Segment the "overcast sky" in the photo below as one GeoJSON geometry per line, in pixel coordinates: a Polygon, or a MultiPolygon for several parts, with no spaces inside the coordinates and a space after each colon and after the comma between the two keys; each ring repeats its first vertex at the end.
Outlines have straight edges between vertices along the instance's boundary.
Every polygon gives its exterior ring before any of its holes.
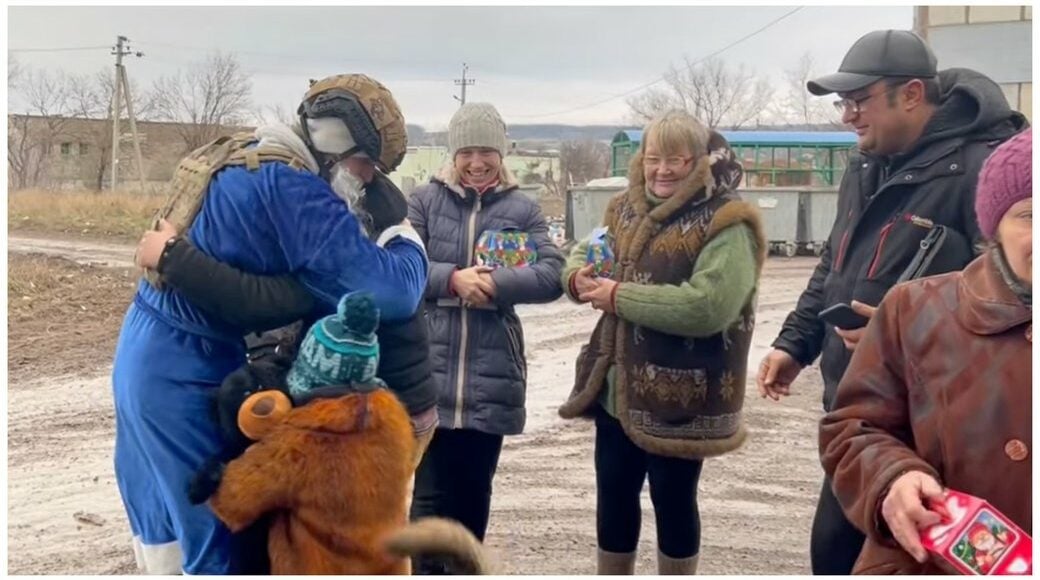
{"type": "MultiPolygon", "coordinates": [[[[126,60],[130,80],[146,88],[155,77],[188,67],[216,48],[235,53],[252,77],[254,103],[294,110],[309,79],[339,72],[365,72],[383,81],[395,94],[408,121],[433,130],[444,128],[458,104],[453,98],[464,61],[476,83],[468,88],[468,100],[494,102],[508,123],[618,124],[629,120],[625,97],[606,100],[654,80],[685,56],[696,59],[723,48],[791,11],[795,6],[717,7],[301,7],[81,7],[8,7],[8,47],[21,65],[80,73],[110,68],[114,60],[108,48],[119,34],[130,37],[132,49],[145,52],[145,57],[126,60]],[[54,52],[18,50],[91,47],[105,48],[54,52]]],[[[741,63],[778,83],[783,70],[794,66],[805,51],[812,55],[820,73],[836,70],[846,50],[860,35],[875,29],[913,27],[913,7],[850,7],[807,6],[762,32],[726,50],[719,57],[732,64],[741,63]]]]}

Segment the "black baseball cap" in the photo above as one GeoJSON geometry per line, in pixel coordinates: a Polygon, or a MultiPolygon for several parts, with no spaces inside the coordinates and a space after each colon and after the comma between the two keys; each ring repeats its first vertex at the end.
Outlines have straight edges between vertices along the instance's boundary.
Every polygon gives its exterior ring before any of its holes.
{"type": "Polygon", "coordinates": [[[902,30],[881,30],[868,33],[856,41],[845,56],[837,73],[823,76],[807,83],[808,92],[818,96],[833,93],[842,93],[862,89],[885,77],[930,78],[937,76],[937,59],[925,41],[914,32],[902,30]]]}

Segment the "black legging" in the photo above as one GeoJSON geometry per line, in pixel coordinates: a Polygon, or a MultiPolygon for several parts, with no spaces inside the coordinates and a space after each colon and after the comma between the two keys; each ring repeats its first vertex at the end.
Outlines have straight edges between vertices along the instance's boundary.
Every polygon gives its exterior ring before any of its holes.
{"type": "Polygon", "coordinates": [[[813,522],[810,547],[812,572],[815,575],[849,575],[861,551],[865,541],[865,536],[847,520],[831,488],[832,483],[830,479],[825,477],[813,522]]]}
{"type": "Polygon", "coordinates": [[[492,491],[492,483],[497,467],[503,440],[503,436],[467,429],[444,429],[438,427],[417,470],[411,513],[411,520],[427,516],[440,516],[457,520],[469,529],[477,538],[483,541],[488,523],[492,491]]]}
{"type": "Polygon", "coordinates": [[[700,537],[700,523],[696,497],[697,487],[703,462],[699,460],[678,459],[651,454],[636,446],[624,432],[620,422],[599,408],[595,419],[596,431],[595,458],[597,490],[597,540],[600,549],[618,554],[636,551],[641,527],[640,495],[644,482],[649,474],[650,492],[656,519],[658,547],[666,556],[677,559],[690,557],[699,553],[700,537]]]}

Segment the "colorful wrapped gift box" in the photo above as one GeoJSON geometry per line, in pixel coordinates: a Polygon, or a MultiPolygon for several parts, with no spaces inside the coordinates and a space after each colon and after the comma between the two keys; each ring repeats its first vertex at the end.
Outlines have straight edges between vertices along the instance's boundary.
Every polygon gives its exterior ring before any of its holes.
{"type": "Polygon", "coordinates": [[[965,575],[1032,575],[1032,546],[1031,537],[1009,519],[982,499],[963,493],[950,490],[943,502],[932,505],[932,509],[944,515],[944,521],[921,531],[921,540],[924,547],[965,575]]]}
{"type": "Polygon", "coordinates": [[[509,267],[527,267],[537,262],[537,246],[526,232],[510,229],[502,230],[485,230],[478,238],[475,250],[475,259],[476,265],[494,268],[509,267]]]}
{"type": "Polygon", "coordinates": [[[612,276],[614,268],[615,259],[614,254],[611,248],[612,242],[607,227],[601,227],[593,230],[590,235],[590,239],[586,257],[586,264],[590,264],[594,266],[594,272],[597,276],[608,278],[612,276]]]}

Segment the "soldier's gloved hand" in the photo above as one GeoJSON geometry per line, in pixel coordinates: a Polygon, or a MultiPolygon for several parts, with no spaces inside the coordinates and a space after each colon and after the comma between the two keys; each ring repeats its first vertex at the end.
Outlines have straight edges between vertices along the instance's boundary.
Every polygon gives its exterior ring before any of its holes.
{"type": "Polygon", "coordinates": [[[377,233],[384,231],[388,227],[400,224],[406,219],[408,210],[407,200],[405,196],[387,176],[381,172],[375,171],[373,178],[364,188],[365,194],[362,198],[360,205],[372,218],[372,232],[377,233]]]}
{"type": "Polygon", "coordinates": [[[190,482],[187,490],[189,501],[194,505],[205,503],[219,488],[226,465],[218,459],[214,457],[207,460],[203,466],[195,475],[190,482]]]}

